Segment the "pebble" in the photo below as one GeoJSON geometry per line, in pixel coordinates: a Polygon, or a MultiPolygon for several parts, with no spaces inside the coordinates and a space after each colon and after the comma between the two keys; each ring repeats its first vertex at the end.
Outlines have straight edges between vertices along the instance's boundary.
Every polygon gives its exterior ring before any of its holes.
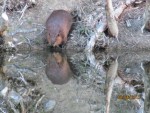
{"type": "Polygon", "coordinates": [[[44,104],[44,111],[49,113],[49,112],[53,110],[56,104],[56,101],[54,100],[49,100],[45,103],[44,104]]]}
{"type": "Polygon", "coordinates": [[[6,87],[0,92],[0,96],[1,94],[4,98],[6,96],[8,91],[8,87],[6,87]]]}

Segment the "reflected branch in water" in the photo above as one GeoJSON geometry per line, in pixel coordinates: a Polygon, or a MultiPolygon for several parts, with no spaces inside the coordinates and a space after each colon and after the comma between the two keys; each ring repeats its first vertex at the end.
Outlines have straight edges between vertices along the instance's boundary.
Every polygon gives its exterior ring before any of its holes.
{"type": "Polygon", "coordinates": [[[145,89],[145,98],[144,107],[145,113],[150,113],[150,61],[142,63],[142,69],[144,69],[144,77],[145,81],[144,85],[145,89]]]}
{"type": "Polygon", "coordinates": [[[106,113],[109,113],[110,111],[110,102],[112,94],[113,87],[114,85],[114,81],[117,74],[118,66],[118,58],[115,59],[114,58],[110,65],[106,74],[105,88],[106,90],[106,113]]]}

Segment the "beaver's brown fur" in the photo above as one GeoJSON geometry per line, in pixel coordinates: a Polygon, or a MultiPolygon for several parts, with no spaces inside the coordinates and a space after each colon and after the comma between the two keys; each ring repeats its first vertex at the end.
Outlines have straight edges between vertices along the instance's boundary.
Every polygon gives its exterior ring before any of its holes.
{"type": "Polygon", "coordinates": [[[64,43],[66,43],[68,35],[69,32],[72,25],[72,17],[70,13],[64,10],[54,10],[47,20],[46,22],[47,36],[47,40],[49,44],[50,45],[54,46],[58,46],[64,43]]]}

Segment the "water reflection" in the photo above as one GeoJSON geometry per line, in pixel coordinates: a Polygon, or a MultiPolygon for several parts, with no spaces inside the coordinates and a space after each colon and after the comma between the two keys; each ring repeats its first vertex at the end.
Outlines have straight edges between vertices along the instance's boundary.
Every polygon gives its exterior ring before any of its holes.
{"type": "Polygon", "coordinates": [[[106,113],[109,113],[110,111],[110,104],[111,100],[110,102],[112,95],[112,93],[114,85],[114,81],[117,75],[118,65],[118,58],[114,59],[112,59],[112,61],[110,65],[108,71],[107,69],[106,78],[105,84],[106,92],[106,113]]]}
{"type": "Polygon", "coordinates": [[[150,61],[148,61],[143,63],[142,62],[142,67],[144,71],[144,75],[145,83],[144,81],[145,93],[145,98],[144,107],[145,113],[150,113],[150,61]]]}
{"type": "MultiPolygon", "coordinates": [[[[23,111],[23,107],[28,113],[33,113],[37,105],[39,109],[35,112],[40,113],[45,112],[43,108],[48,109],[45,107],[53,108],[52,112],[55,113],[107,113],[142,113],[144,112],[149,113],[149,109],[150,95],[149,91],[150,85],[150,62],[149,53],[139,53],[137,56],[132,53],[125,54],[105,53],[106,54],[100,53],[92,56],[90,59],[89,56],[83,53],[77,53],[67,52],[67,54],[63,54],[59,52],[52,52],[54,53],[46,52],[33,52],[29,54],[24,54],[4,55],[0,56],[0,67],[5,68],[5,70],[3,75],[4,79],[0,76],[0,101],[5,101],[7,98],[2,98],[5,93],[3,92],[7,92],[5,96],[11,101],[11,105],[17,105],[17,107],[12,108],[18,112],[23,111]],[[72,70],[81,75],[73,78],[72,70]],[[53,107],[48,104],[43,104],[48,100],[49,103],[53,102],[53,107]]],[[[5,102],[5,105],[0,104],[0,110],[6,111],[6,113],[11,113],[6,109],[11,109],[10,102],[5,102]]]]}
{"type": "Polygon", "coordinates": [[[72,76],[72,72],[69,65],[68,60],[67,62],[67,57],[61,53],[57,52],[52,52],[54,53],[51,53],[48,55],[46,68],[45,69],[46,74],[49,80],[52,80],[50,81],[54,84],[58,84],[61,85],[67,83],[71,77],[72,76]]]}
{"type": "MultiPolygon", "coordinates": [[[[135,53],[125,54],[127,53],[115,54],[115,52],[105,57],[102,58],[106,58],[105,61],[104,66],[108,68],[106,68],[106,79],[105,84],[106,106],[105,112],[108,113],[118,113],[123,110],[124,110],[125,113],[131,112],[129,113],[143,113],[144,111],[144,94],[145,96],[144,89],[144,84],[145,86],[143,72],[141,68],[141,61],[142,63],[144,59],[148,59],[150,58],[146,57],[145,53],[133,55],[135,53]],[[112,56],[115,57],[119,56],[119,58],[115,63],[114,61],[116,60],[111,60],[112,56]],[[110,65],[105,66],[108,62],[108,65],[110,62],[110,65]],[[117,108],[115,107],[116,105],[117,107],[117,108]]],[[[102,61],[101,59],[99,60],[93,57],[91,58],[91,55],[87,56],[89,60],[91,60],[90,63],[91,61],[93,66],[95,62],[95,67],[99,67],[96,65],[104,65],[100,63],[102,61]]],[[[101,55],[102,54],[99,54],[99,58],[101,55]]]]}

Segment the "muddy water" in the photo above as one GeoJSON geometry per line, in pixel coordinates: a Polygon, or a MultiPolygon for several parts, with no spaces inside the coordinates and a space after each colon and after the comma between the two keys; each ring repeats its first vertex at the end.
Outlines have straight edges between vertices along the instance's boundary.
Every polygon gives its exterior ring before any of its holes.
{"type": "Polygon", "coordinates": [[[94,113],[143,113],[144,109],[148,112],[149,101],[148,98],[150,94],[148,89],[150,86],[150,77],[148,76],[150,73],[150,58],[149,52],[122,52],[118,53],[114,52],[110,53],[99,53],[91,54],[77,53],[70,51],[65,52],[52,52],[24,52],[12,54],[1,54],[0,59],[0,113],[28,113],[94,113]]]}

